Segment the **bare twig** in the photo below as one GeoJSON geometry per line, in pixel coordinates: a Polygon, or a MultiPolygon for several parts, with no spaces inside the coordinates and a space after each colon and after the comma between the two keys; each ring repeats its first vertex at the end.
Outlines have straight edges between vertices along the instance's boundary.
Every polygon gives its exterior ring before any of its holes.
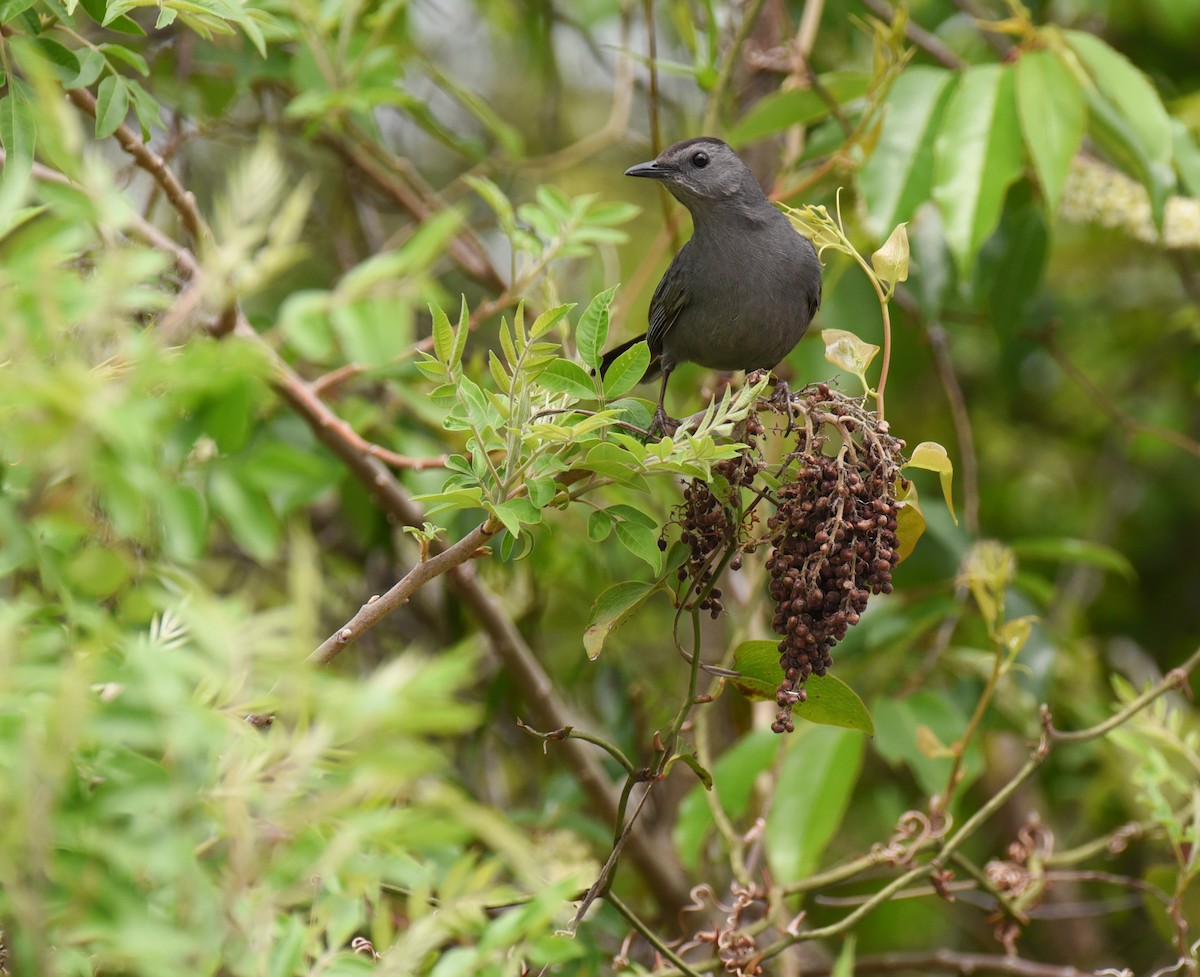
{"type": "Polygon", "coordinates": [[[482,546],[503,527],[495,517],[491,517],[455,543],[433,556],[418,563],[384,595],[371,597],[351,619],[328,638],[309,656],[309,661],[321,665],[328,664],[341,652],[353,644],[367,631],[378,624],[388,615],[406,604],[412,594],[424,584],[454,567],[478,555],[482,546]]]}

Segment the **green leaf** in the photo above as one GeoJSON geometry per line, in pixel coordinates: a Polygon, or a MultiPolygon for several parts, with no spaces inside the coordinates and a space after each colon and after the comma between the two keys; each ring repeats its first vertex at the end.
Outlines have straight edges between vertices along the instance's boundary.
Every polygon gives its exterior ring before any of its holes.
{"type": "Polygon", "coordinates": [[[515,212],[506,194],[492,181],[485,177],[468,174],[462,178],[488,206],[495,213],[506,236],[511,236],[516,222],[515,212]]]}
{"type": "Polygon", "coordinates": [[[539,314],[530,328],[530,340],[537,340],[548,332],[571,310],[575,307],[575,303],[569,303],[554,307],[539,314]]]}
{"type": "Polygon", "coordinates": [[[1089,565],[1117,574],[1132,583],[1137,579],[1136,570],[1124,554],[1103,544],[1069,537],[1035,537],[1010,541],[1010,548],[1021,559],[1044,560],[1089,565]]]}
{"type": "Polygon", "coordinates": [[[580,355],[585,364],[592,369],[598,369],[602,358],[603,347],[607,340],[611,306],[617,286],[614,285],[594,297],[585,310],[576,329],[576,344],[580,355]]]}
{"type": "MultiPolygon", "coordinates": [[[[892,765],[904,764],[913,772],[923,792],[928,795],[939,794],[945,790],[952,762],[949,756],[941,755],[935,744],[955,743],[965,730],[967,721],[953,701],[942,692],[920,691],[902,699],[880,698],[874,702],[872,711],[878,733],[872,745],[892,765]]],[[[978,736],[967,747],[962,768],[964,778],[957,791],[960,796],[978,777],[983,769],[983,758],[978,736]]]]}
{"type": "Polygon", "coordinates": [[[610,536],[615,522],[614,518],[605,510],[594,510],[589,515],[587,525],[587,535],[589,540],[595,543],[602,542],[610,536]]]}
{"type": "Polygon", "coordinates": [[[124,79],[112,73],[102,81],[98,89],[96,111],[96,138],[108,138],[123,124],[129,108],[129,95],[124,79]]]}
{"type": "Polygon", "coordinates": [[[895,81],[885,101],[883,123],[875,149],[859,173],[859,185],[865,197],[869,217],[876,234],[881,235],[896,224],[910,220],[918,206],[928,200],[931,194],[935,137],[956,77],[955,73],[936,67],[914,66],[902,73],[895,81]]]}
{"type": "Polygon", "coordinates": [[[103,51],[94,48],[88,50],[83,56],[78,72],[73,79],[65,83],[65,88],[72,89],[91,86],[96,81],[108,63],[103,51]]]}
{"type": "Polygon", "coordinates": [[[446,314],[436,303],[430,303],[429,307],[432,317],[432,332],[434,343],[434,352],[437,359],[442,363],[448,365],[454,346],[454,334],[446,314]]]}
{"type": "MultiPolygon", "coordinates": [[[[78,74],[80,66],[79,58],[74,52],[52,38],[46,36],[42,36],[35,39],[35,43],[39,51],[54,68],[54,72],[60,82],[66,83],[70,81],[78,74]]],[[[0,13],[0,21],[10,20],[0,13]]]]}
{"type": "Polygon", "coordinates": [[[881,348],[865,342],[853,333],[839,329],[825,329],[820,333],[825,346],[825,359],[834,365],[856,376],[868,387],[865,374],[870,364],[881,348]]]}
{"type": "Polygon", "coordinates": [[[658,545],[661,530],[656,526],[647,526],[628,520],[617,521],[615,529],[617,538],[627,550],[645,562],[657,573],[661,571],[663,554],[658,545]]]}
{"type": "MultiPolygon", "coordinates": [[[[826,97],[810,87],[776,92],[757,101],[729,133],[728,140],[731,145],[740,146],[760,139],[794,125],[806,125],[830,114],[831,110],[826,97]]],[[[871,77],[865,73],[851,72],[829,72],[817,77],[824,92],[840,105],[863,97],[870,87],[871,77]]]]}
{"type": "Polygon", "coordinates": [[[786,752],[780,767],[779,784],[767,817],[765,846],[775,880],[783,885],[805,878],[818,867],[822,853],[839,828],[859,776],[866,740],[854,732],[833,727],[804,724],[787,737],[786,752]]]}
{"type": "Polygon", "coordinates": [[[99,25],[116,32],[139,36],[144,36],[146,32],[133,20],[122,14],[108,11],[106,0],[79,0],[79,4],[89,16],[99,25]]]}
{"type": "Polygon", "coordinates": [[[953,466],[944,447],[937,442],[921,442],[913,450],[909,459],[902,467],[926,470],[938,473],[946,504],[957,525],[957,519],[954,510],[952,495],[953,466]]]}
{"type": "Polygon", "coordinates": [[[852,933],[846,937],[829,977],[855,977],[855,954],[856,936],[852,933]]]}
{"type": "Polygon", "coordinates": [[[872,267],[881,280],[893,285],[907,281],[909,272],[910,250],[905,222],[897,225],[882,246],[872,254],[871,261],[872,267]]]}
{"type": "Polygon", "coordinates": [[[612,630],[629,618],[659,586],[655,582],[627,581],[615,585],[602,592],[593,604],[587,628],[583,636],[583,643],[588,656],[592,660],[597,658],[612,630]]]}
{"type": "Polygon", "coordinates": [[[926,530],[926,521],[920,506],[916,487],[909,479],[907,488],[896,497],[900,504],[896,514],[897,524],[896,536],[897,540],[898,562],[903,562],[914,550],[917,543],[926,530]]]}
{"type": "Polygon", "coordinates": [[[110,597],[123,587],[133,574],[130,563],[124,553],[111,547],[97,544],[89,544],[70,559],[65,568],[66,577],[75,589],[85,596],[102,599],[110,597]]]}
{"type": "Polygon", "coordinates": [[[651,360],[648,344],[644,341],[635,344],[618,356],[604,375],[604,393],[607,401],[620,397],[638,384],[642,379],[651,360]]]}
{"type": "MultiPolygon", "coordinates": [[[[810,722],[859,730],[873,737],[874,727],[870,715],[860,697],[845,683],[834,675],[822,676],[811,675],[806,682],[807,701],[794,707],[794,715],[810,722]]],[[[779,659],[778,642],[774,640],[751,640],[740,643],[735,650],[733,668],[741,674],[739,678],[730,680],[732,685],[749,699],[774,701],[778,687],[783,677],[779,659]]]]}
{"type": "Polygon", "coordinates": [[[1075,77],[1056,55],[1045,49],[1024,52],[1016,64],[1016,96],[1022,132],[1043,193],[1046,213],[1052,218],[1056,211],[1073,157],[1080,147],[1086,130],[1087,116],[1086,100],[1075,77]]]}
{"type": "Polygon", "coordinates": [[[1173,159],[1181,184],[1188,195],[1194,198],[1200,198],[1200,148],[1186,125],[1177,119],[1172,119],[1173,147],[1173,159]]]}
{"type": "Polygon", "coordinates": [[[164,548],[171,558],[186,563],[193,561],[204,555],[209,523],[207,511],[200,493],[187,484],[167,484],[158,491],[157,498],[162,526],[162,539],[164,548]]]}
{"type": "Polygon", "coordinates": [[[596,399],[596,390],[592,377],[579,365],[571,361],[559,358],[550,363],[538,376],[537,382],[546,389],[555,393],[565,393],[576,399],[596,399]]]}
{"type": "Polygon", "coordinates": [[[933,196],[942,214],[947,242],[963,277],[967,276],[981,244],[998,225],[1007,188],[1022,175],[1021,139],[1014,90],[1014,72],[1007,66],[990,64],[968,67],[947,105],[935,146],[933,196]]]}
{"type": "Polygon", "coordinates": [[[1080,31],[1069,30],[1064,32],[1069,44],[1084,64],[1100,92],[1117,110],[1130,126],[1147,156],[1153,162],[1169,167],[1172,155],[1172,139],[1170,118],[1153,84],[1134,64],[1095,35],[1080,31]]]}
{"type": "Polygon", "coordinates": [[[27,176],[33,165],[36,140],[36,122],[32,108],[25,94],[23,85],[10,84],[8,93],[0,99],[0,141],[7,155],[4,169],[5,179],[27,176]]]}

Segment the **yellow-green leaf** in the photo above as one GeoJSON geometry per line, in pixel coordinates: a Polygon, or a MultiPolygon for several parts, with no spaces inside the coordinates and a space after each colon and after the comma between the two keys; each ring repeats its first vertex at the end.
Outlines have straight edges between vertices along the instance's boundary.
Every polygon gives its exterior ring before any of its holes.
{"type": "Polygon", "coordinates": [[[936,442],[926,442],[918,443],[904,467],[932,471],[938,474],[946,504],[957,526],[957,519],[954,508],[952,494],[953,465],[944,446],[936,442]]]}

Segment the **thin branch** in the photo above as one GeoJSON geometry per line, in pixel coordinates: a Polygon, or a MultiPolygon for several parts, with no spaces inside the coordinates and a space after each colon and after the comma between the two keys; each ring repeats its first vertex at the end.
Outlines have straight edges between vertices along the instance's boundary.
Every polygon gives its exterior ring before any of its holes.
{"type": "Polygon", "coordinates": [[[518,718],[516,724],[522,731],[545,741],[554,740],[560,742],[569,738],[581,740],[592,744],[601,748],[616,760],[623,768],[629,777],[637,777],[637,770],[633,764],[615,744],[598,736],[576,730],[572,727],[564,727],[547,732],[542,732],[530,726],[518,718]]]}
{"type": "MultiPolygon", "coordinates": [[[[935,35],[909,19],[905,26],[905,36],[912,44],[932,57],[945,67],[954,70],[962,69],[966,65],[958,56],[935,35]]],[[[886,0],[861,0],[864,6],[882,20],[889,24],[893,23],[897,13],[886,0]]]]}
{"type": "Polygon", "coordinates": [[[963,514],[964,525],[969,534],[976,537],[979,532],[979,506],[978,465],[973,438],[973,434],[961,386],[958,382],[949,353],[945,329],[939,323],[933,322],[927,325],[926,330],[937,374],[947,398],[959,448],[959,469],[961,473],[964,497],[963,514]]]}
{"type": "Polygon", "coordinates": [[[1106,720],[1091,727],[1075,731],[1063,731],[1054,727],[1049,709],[1043,706],[1042,723],[1047,737],[1054,742],[1084,742],[1101,737],[1117,728],[1166,693],[1186,686],[1188,677],[1200,664],[1200,649],[1196,650],[1185,662],[1167,672],[1163,678],[1106,720]]]}
{"type": "Polygon", "coordinates": [[[327,664],[390,614],[406,604],[413,593],[427,582],[447,572],[452,568],[478,555],[480,550],[492,536],[502,528],[500,521],[493,516],[458,541],[435,555],[418,563],[384,595],[371,597],[348,622],[336,631],[309,655],[308,661],[322,665],[327,664]]]}
{"type": "Polygon", "coordinates": [[[1200,458],[1200,443],[1179,431],[1143,421],[1127,412],[1110,399],[1067,354],[1048,331],[1037,337],[1058,364],[1088,396],[1095,404],[1111,417],[1128,434],[1145,434],[1165,441],[1195,456],[1200,458]]]}
{"type": "MultiPolygon", "coordinates": [[[[194,241],[198,242],[208,235],[207,226],[198,208],[194,195],[186,190],[164,160],[147,145],[127,126],[123,124],[118,126],[113,135],[122,148],[132,159],[136,165],[148,173],[162,189],[166,198],[178,214],[185,229],[194,241]]],[[[66,90],[67,97],[79,108],[94,119],[97,114],[97,100],[87,89],[75,88],[66,90]]]]}
{"type": "MultiPolygon", "coordinates": [[[[982,973],[1008,974],[1017,977],[1093,977],[1093,971],[1082,971],[1071,966],[1050,964],[1004,955],[964,953],[947,950],[940,950],[929,953],[915,952],[898,952],[856,957],[854,964],[855,973],[927,972],[938,971],[968,975],[982,973]]],[[[810,977],[825,977],[833,972],[834,965],[807,967],[804,973],[810,977]]]]}
{"type": "Polygon", "coordinates": [[[699,977],[699,974],[684,961],[623,902],[612,893],[608,893],[605,898],[614,909],[665,959],[671,963],[686,977],[699,977]]]}

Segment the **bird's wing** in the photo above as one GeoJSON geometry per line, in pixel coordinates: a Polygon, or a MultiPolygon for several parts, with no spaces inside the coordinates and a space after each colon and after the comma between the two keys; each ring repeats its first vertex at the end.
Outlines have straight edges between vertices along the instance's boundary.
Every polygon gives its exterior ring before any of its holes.
{"type": "Polygon", "coordinates": [[[650,304],[647,340],[652,353],[657,354],[662,353],[664,338],[690,300],[690,296],[676,268],[677,261],[670,266],[655,291],[650,304]]]}

